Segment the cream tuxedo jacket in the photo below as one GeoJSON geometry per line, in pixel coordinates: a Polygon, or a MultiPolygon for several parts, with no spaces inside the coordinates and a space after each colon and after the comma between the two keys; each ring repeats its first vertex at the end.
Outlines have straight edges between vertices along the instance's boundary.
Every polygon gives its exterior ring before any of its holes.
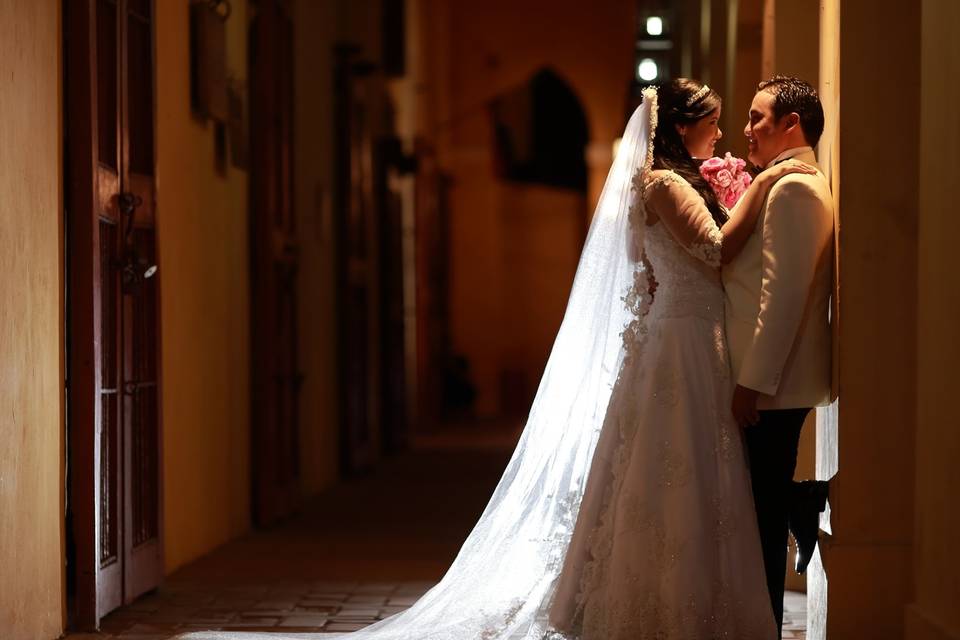
{"type": "MultiPolygon", "coordinates": [[[[834,215],[832,198],[825,177],[818,171],[816,175],[790,174],[777,181],[770,189],[755,229],[741,253],[721,270],[725,293],[725,322],[733,376],[739,385],[761,392],[758,409],[778,409],[811,407],[829,403],[831,391],[831,335],[829,313],[832,284],[834,215]]],[[[778,160],[789,157],[816,165],[813,149],[805,147],[782,154],[778,160]]]]}

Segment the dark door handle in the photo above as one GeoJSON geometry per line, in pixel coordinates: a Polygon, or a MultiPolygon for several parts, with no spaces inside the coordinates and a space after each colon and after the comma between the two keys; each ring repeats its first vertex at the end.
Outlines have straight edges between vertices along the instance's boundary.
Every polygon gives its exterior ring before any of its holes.
{"type": "Polygon", "coordinates": [[[157,272],[157,266],[140,259],[135,245],[130,239],[135,226],[136,211],[144,203],[141,196],[128,192],[121,192],[116,195],[119,212],[126,217],[126,228],[124,232],[125,247],[125,256],[121,263],[121,276],[122,284],[128,292],[136,289],[142,280],[152,277],[157,272]]]}
{"type": "Polygon", "coordinates": [[[128,216],[132,215],[138,207],[142,205],[142,198],[135,194],[128,192],[119,192],[117,196],[118,207],[121,213],[128,216]]]}

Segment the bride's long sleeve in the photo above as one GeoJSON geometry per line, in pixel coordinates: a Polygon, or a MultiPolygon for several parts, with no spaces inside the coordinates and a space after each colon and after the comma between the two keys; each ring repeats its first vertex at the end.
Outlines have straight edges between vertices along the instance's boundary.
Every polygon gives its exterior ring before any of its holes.
{"type": "Polygon", "coordinates": [[[720,267],[724,237],[699,193],[679,175],[671,171],[658,172],[645,188],[645,202],[647,211],[654,213],[678,243],[686,249],[690,254],[713,267],[720,267]]]}

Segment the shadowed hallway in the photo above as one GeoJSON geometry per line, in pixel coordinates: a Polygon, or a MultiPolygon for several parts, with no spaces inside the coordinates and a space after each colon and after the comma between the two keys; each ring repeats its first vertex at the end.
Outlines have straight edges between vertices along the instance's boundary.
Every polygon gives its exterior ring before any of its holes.
{"type": "MultiPolygon", "coordinates": [[[[257,532],[227,544],[170,576],[159,590],[105,617],[100,634],[71,634],[67,640],[122,638],[126,640],[163,640],[190,630],[272,631],[279,633],[352,631],[404,609],[441,578],[484,507],[509,457],[515,438],[514,428],[491,422],[456,428],[437,436],[421,438],[409,453],[392,458],[373,474],[345,482],[308,504],[301,514],[268,531],[257,532]]],[[[788,593],[784,639],[804,638],[805,597],[788,593]]]]}
{"type": "Polygon", "coordinates": [[[160,589],[104,618],[100,634],[71,634],[68,639],[113,638],[161,640],[186,631],[200,629],[302,631],[344,631],[356,629],[409,606],[442,576],[485,505],[509,457],[515,437],[513,429],[495,423],[474,425],[420,440],[408,453],[387,460],[374,474],[346,481],[309,503],[299,515],[267,531],[258,531],[225,545],[169,576],[160,589]]]}
{"type": "Polygon", "coordinates": [[[805,428],[796,479],[833,478],[820,555],[790,597],[785,637],[818,639],[960,640],[960,557],[954,550],[960,522],[960,438],[953,398],[959,396],[960,271],[954,267],[957,156],[943,151],[960,146],[959,84],[943,81],[960,67],[960,2],[877,0],[637,0],[453,3],[436,0],[10,0],[0,3],[0,261],[0,574],[0,640],[131,638],[162,640],[189,629],[351,630],[403,609],[440,578],[489,496],[517,434],[495,426],[527,410],[564,309],[585,232],[633,101],[646,83],[682,75],[702,79],[724,96],[721,152],[746,153],[743,118],[760,79],[783,72],[816,85],[828,116],[816,157],[830,180],[835,209],[834,403],[805,428]],[[487,421],[445,433],[450,417],[487,421]],[[570,163],[553,176],[553,141],[570,163]]]}

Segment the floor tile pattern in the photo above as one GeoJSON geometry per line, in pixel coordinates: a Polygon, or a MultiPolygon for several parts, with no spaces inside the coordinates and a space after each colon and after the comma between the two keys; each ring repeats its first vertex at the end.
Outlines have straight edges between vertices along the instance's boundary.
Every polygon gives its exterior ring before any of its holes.
{"type": "MultiPolygon", "coordinates": [[[[158,590],[106,616],[98,633],[74,633],[66,640],[165,640],[192,630],[272,631],[279,633],[354,631],[406,608],[441,578],[486,502],[508,458],[515,433],[495,426],[457,430],[419,443],[412,451],[387,460],[374,474],[346,481],[304,507],[300,513],[272,529],[254,532],[220,548],[171,575],[158,590]]],[[[804,594],[788,593],[785,604],[784,640],[805,639],[806,601],[804,594]]]]}

